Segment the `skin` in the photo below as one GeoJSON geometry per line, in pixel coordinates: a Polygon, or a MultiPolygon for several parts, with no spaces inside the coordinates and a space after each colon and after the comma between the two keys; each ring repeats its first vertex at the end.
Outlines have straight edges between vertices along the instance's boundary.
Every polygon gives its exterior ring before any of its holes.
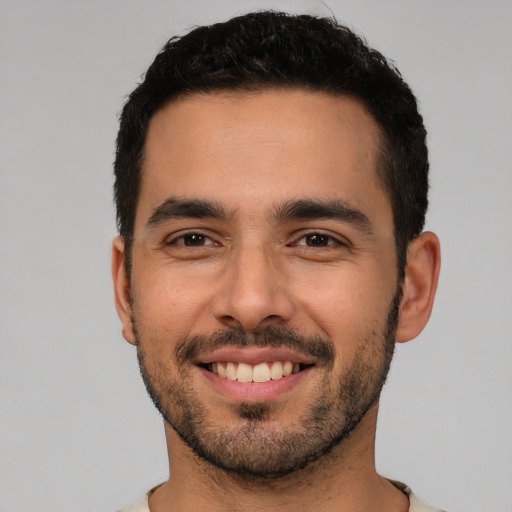
{"type": "MultiPolygon", "coordinates": [[[[195,94],[174,101],[155,114],[148,131],[141,188],[135,222],[130,286],[124,267],[124,245],[120,237],[114,240],[112,265],[117,309],[122,322],[125,339],[143,351],[149,373],[188,384],[213,430],[226,429],[236,432],[247,424],[234,407],[240,400],[217,389],[193,361],[179,367],[175,351],[183,336],[207,336],[232,327],[251,333],[267,327],[292,329],[306,336],[319,336],[332,342],[334,357],[332,367],[315,366],[286,391],[259,402],[267,406],[267,415],[261,424],[258,439],[283,429],[300,430],[299,418],[311,409],[311,398],[326,383],[334,388],[356,363],[358,354],[364,354],[371,376],[382,371],[385,326],[398,281],[391,205],[376,173],[379,151],[379,130],[364,108],[353,99],[308,92],[268,90],[257,94],[195,94]],[[281,218],[274,214],[280,205],[299,200],[311,200],[325,204],[335,201],[362,215],[363,223],[336,216],[313,219],[281,218]],[[155,214],[171,198],[212,201],[223,208],[224,217],[173,217],[155,214]],[[136,319],[138,340],[131,320],[136,319]]],[[[244,479],[215,467],[195,455],[169,424],[165,424],[171,477],[149,497],[152,512],[167,510],[170,504],[179,511],[206,510],[360,510],[407,511],[408,498],[375,471],[374,450],[378,400],[374,401],[348,439],[303,469],[273,480],[244,479]]],[[[401,343],[419,335],[430,315],[439,271],[439,242],[433,233],[424,233],[410,243],[396,338],[401,343]]]]}

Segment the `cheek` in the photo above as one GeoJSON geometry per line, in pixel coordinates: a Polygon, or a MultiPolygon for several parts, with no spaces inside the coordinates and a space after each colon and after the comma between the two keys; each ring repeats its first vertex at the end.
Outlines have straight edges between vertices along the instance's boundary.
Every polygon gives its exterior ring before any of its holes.
{"type": "Polygon", "coordinates": [[[396,283],[392,273],[377,272],[377,268],[352,266],[343,268],[333,269],[329,272],[303,274],[297,286],[297,295],[301,308],[316,325],[320,329],[333,340],[342,339],[346,345],[351,346],[358,340],[362,343],[366,337],[376,334],[380,335],[385,327],[390,306],[395,293],[396,283]]]}
{"type": "Polygon", "coordinates": [[[207,309],[208,299],[206,292],[208,288],[204,283],[200,287],[191,276],[183,276],[178,273],[162,271],[154,273],[146,272],[133,282],[134,314],[139,327],[144,329],[145,333],[153,337],[170,336],[174,339],[189,334],[198,323],[201,317],[207,309]]]}

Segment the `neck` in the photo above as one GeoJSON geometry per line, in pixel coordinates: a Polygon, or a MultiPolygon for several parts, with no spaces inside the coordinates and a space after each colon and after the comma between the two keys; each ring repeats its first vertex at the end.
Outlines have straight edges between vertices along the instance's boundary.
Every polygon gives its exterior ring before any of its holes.
{"type": "Polygon", "coordinates": [[[158,512],[178,510],[184,512],[200,510],[206,512],[260,510],[267,512],[292,512],[319,510],[326,512],[370,511],[379,510],[408,511],[408,500],[406,496],[376,472],[374,460],[375,432],[378,405],[374,405],[367,413],[351,436],[333,450],[305,468],[280,478],[258,478],[235,475],[212,466],[192,453],[170,426],[166,424],[166,430],[170,467],[170,478],[150,496],[150,512],[158,512]]]}

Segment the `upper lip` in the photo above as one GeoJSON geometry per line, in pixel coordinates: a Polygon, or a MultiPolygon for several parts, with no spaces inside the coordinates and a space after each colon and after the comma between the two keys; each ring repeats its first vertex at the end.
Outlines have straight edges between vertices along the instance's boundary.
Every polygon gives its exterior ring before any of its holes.
{"type": "Polygon", "coordinates": [[[273,361],[289,361],[306,365],[314,364],[312,358],[287,348],[261,348],[257,347],[235,348],[227,348],[218,349],[214,351],[202,354],[196,358],[195,363],[199,365],[209,364],[214,362],[225,361],[229,361],[254,365],[264,362],[273,361]]]}

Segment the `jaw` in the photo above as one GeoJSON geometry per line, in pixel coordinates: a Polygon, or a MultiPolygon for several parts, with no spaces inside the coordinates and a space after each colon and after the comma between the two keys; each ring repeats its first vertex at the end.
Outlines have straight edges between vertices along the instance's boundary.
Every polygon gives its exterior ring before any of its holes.
{"type": "MultiPolygon", "coordinates": [[[[374,452],[375,448],[375,433],[378,409],[377,399],[351,433],[340,442],[327,444],[313,455],[306,456],[295,466],[272,472],[240,470],[232,467],[222,465],[194,449],[195,456],[191,457],[190,447],[170,423],[164,422],[168,451],[169,463],[172,470],[174,484],[179,485],[180,480],[185,474],[194,475],[193,481],[206,477],[202,485],[215,487],[219,485],[223,490],[231,488],[235,495],[241,490],[259,493],[264,490],[266,494],[276,492],[281,497],[290,490],[292,499],[303,484],[308,487],[312,480],[319,482],[318,489],[322,488],[322,482],[328,482],[332,477],[341,478],[339,485],[340,490],[355,474],[362,478],[375,472],[374,452]],[[203,471],[197,471],[198,466],[203,467],[203,471]]],[[[245,425],[263,424],[262,410],[259,403],[245,403],[238,406],[236,412],[245,425]]],[[[274,433],[282,431],[282,425],[278,422],[266,420],[267,436],[271,445],[274,433]]],[[[251,429],[244,429],[241,438],[250,433],[251,429]]],[[[265,447],[256,443],[251,451],[265,447]]],[[[304,439],[314,437],[314,429],[304,439]]],[[[289,451],[281,453],[281,458],[285,458],[289,451]]],[[[277,447],[277,442],[269,451],[277,447]]],[[[231,452],[230,442],[227,450],[231,452]]],[[[183,482],[190,483],[186,477],[183,482]]],[[[222,445],[227,446],[224,439],[222,445]]],[[[233,430],[237,428],[232,425],[233,430]]]]}

